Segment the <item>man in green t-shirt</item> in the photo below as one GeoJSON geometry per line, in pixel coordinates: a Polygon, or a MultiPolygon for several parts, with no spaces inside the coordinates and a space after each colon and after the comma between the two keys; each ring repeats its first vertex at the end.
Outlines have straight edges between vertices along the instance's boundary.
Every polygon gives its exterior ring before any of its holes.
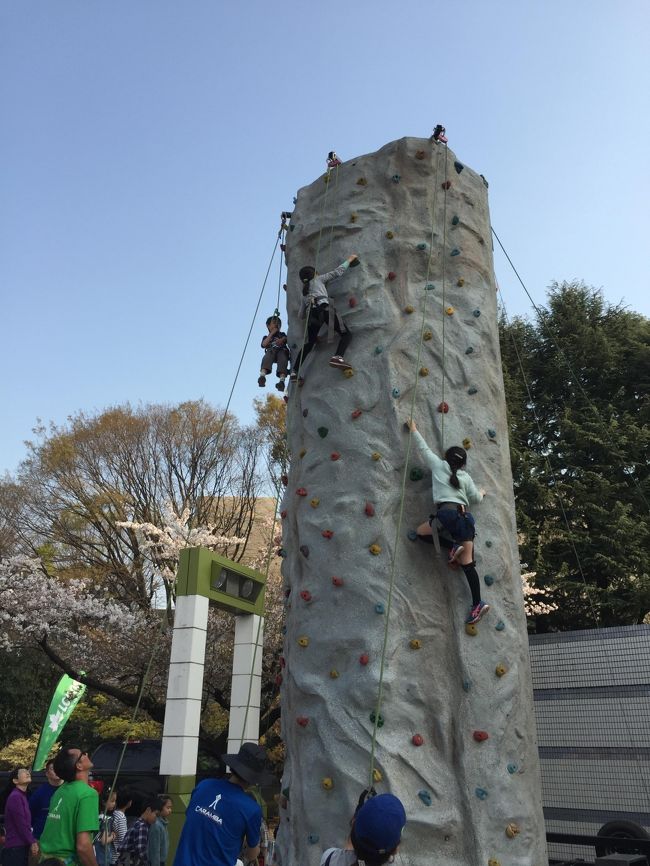
{"type": "Polygon", "coordinates": [[[61,859],[66,864],[78,864],[78,866],[97,866],[92,840],[99,827],[98,793],[88,784],[89,773],[93,765],[87,753],[76,747],[72,746],[61,749],[54,761],[54,771],[64,782],[53,795],[44,829],[40,839],[41,854],[43,858],[54,857],[61,859]]]}

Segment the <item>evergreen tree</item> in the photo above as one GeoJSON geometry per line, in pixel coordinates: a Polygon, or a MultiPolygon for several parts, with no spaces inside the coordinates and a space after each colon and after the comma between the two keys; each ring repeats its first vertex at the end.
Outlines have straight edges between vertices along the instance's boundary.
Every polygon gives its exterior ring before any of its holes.
{"type": "Polygon", "coordinates": [[[538,309],[535,323],[517,319],[500,322],[503,364],[509,419],[511,453],[522,561],[536,574],[535,584],[546,589],[559,608],[536,623],[540,630],[582,628],[641,622],[650,609],[650,569],[648,565],[650,533],[650,483],[647,458],[650,435],[650,320],[621,306],[608,305],[599,291],[575,282],[551,285],[547,308],[538,309]]]}

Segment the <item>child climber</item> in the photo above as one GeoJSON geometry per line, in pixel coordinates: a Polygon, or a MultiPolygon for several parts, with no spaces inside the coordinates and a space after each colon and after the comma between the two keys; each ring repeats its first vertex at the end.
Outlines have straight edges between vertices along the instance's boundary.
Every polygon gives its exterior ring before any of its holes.
{"type": "Polygon", "coordinates": [[[287,334],[281,331],[281,320],[276,314],[266,320],[268,334],[261,340],[261,346],[265,351],[258,380],[258,385],[263,388],[266,383],[266,376],[271,373],[273,363],[276,363],[276,369],[278,380],[275,387],[280,391],[285,391],[285,379],[287,374],[290,354],[287,344],[287,334]]]}
{"type": "MultiPolygon", "coordinates": [[[[349,267],[353,267],[359,263],[358,255],[351,255],[337,268],[324,274],[317,274],[313,266],[303,266],[298,273],[302,284],[302,299],[300,311],[300,319],[307,319],[307,330],[305,342],[292,368],[291,376],[292,382],[297,379],[302,364],[317,343],[317,337],[322,325],[330,323],[330,301],[327,289],[327,284],[341,277],[349,267]]],[[[351,334],[339,315],[334,313],[333,328],[340,337],[336,352],[329,360],[330,366],[342,369],[352,369],[343,357],[351,338],[351,334]]]]}
{"type": "Polygon", "coordinates": [[[445,453],[444,460],[432,452],[417,429],[414,421],[410,420],[407,425],[413,435],[422,457],[431,470],[433,485],[433,499],[436,511],[428,520],[417,528],[418,539],[433,544],[433,531],[445,530],[452,539],[440,536],[441,545],[450,549],[449,564],[453,566],[459,564],[466,576],[472,595],[472,605],[466,623],[477,623],[489,610],[489,605],[481,600],[480,583],[473,556],[475,532],[475,521],[468,509],[470,503],[479,503],[485,495],[485,491],[477,489],[471,477],[464,469],[467,458],[466,450],[459,446],[451,446],[445,453]]]}

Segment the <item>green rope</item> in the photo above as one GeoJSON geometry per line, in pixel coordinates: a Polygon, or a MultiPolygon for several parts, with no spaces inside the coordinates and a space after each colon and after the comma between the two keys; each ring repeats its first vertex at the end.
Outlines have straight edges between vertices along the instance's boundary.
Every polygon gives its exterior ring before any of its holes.
{"type": "MultiPolygon", "coordinates": [[[[396,570],[397,551],[400,538],[403,517],[412,435],[409,429],[404,469],[402,475],[398,516],[391,560],[391,564],[382,649],[381,656],[377,700],[375,706],[370,756],[369,789],[374,785],[374,771],[377,733],[383,694],[383,682],[385,671],[385,661],[388,639],[396,570]]],[[[429,279],[433,254],[433,246],[435,234],[435,214],[437,197],[438,175],[438,160],[436,157],[436,169],[432,209],[432,219],[427,267],[423,296],[422,315],[417,357],[415,367],[415,378],[410,407],[410,418],[412,418],[415,407],[420,364],[426,320],[426,307],[428,296],[427,286],[429,279]]]]}

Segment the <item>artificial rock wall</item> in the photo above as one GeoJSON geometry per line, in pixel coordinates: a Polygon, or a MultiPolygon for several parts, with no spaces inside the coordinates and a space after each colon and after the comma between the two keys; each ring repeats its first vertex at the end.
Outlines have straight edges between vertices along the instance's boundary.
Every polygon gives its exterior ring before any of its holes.
{"type": "Polygon", "coordinates": [[[327,365],[336,344],[322,343],[303,366],[304,384],[290,392],[287,414],[291,467],[283,505],[283,572],[287,604],[282,693],[282,724],[287,756],[282,784],[280,854],[283,866],[316,866],[325,847],[344,844],[357,797],[369,783],[371,743],[385,633],[382,726],[377,728],[374,766],[377,792],[391,791],[402,799],[409,819],[399,854],[406,865],[471,866],[546,863],[528,650],[518,557],[499,342],[486,182],[443,146],[424,139],[405,138],[340,166],[299,191],[287,236],[289,341],[300,346],[305,328],[297,313],[302,293],[297,270],[312,263],[323,273],[352,253],[358,253],[362,263],[329,287],[333,301],[354,335],[346,357],[355,370],[350,377],[327,365]],[[438,451],[469,439],[468,471],[489,494],[473,511],[477,520],[476,561],[490,612],[469,635],[464,623],[471,601],[464,573],[452,571],[433,547],[411,540],[415,528],[431,511],[431,480],[403,426],[414,400],[414,418],[429,445],[438,451]],[[392,605],[387,604],[392,575],[392,605]]]}

